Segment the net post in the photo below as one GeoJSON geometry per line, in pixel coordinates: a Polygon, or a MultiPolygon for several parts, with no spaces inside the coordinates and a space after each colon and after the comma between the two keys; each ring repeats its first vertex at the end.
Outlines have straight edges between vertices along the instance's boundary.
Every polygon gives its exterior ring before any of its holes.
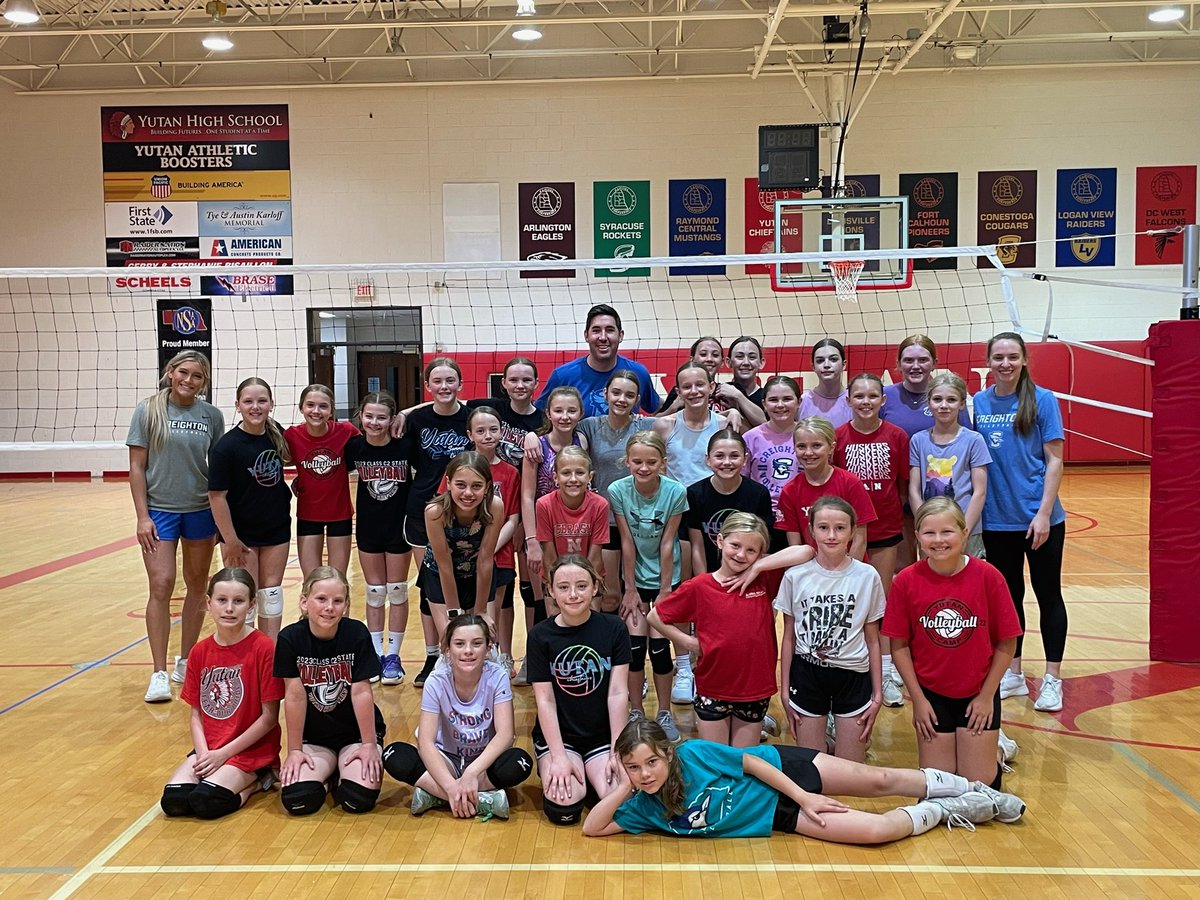
{"type": "Polygon", "coordinates": [[[1194,224],[1184,225],[1183,256],[1183,274],[1182,287],[1189,292],[1184,298],[1180,313],[1180,320],[1200,319],[1200,268],[1200,226],[1194,224]]]}

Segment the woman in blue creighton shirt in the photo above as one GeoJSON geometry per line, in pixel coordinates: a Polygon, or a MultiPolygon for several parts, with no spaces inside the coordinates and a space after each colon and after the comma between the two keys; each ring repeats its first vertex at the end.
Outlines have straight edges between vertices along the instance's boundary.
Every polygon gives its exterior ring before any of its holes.
{"type": "MultiPolygon", "coordinates": [[[[1046,667],[1035,709],[1052,712],[1063,709],[1061,668],[1068,628],[1068,617],[1061,586],[1066,514],[1057,496],[1063,473],[1063,427],[1056,397],[1048,390],[1035,385],[1030,374],[1025,342],[1017,333],[1003,332],[988,341],[988,363],[996,383],[974,397],[975,428],[984,438],[992,458],[982,519],[986,559],[1004,575],[1024,631],[1024,563],[1028,559],[1030,579],[1038,604],[1046,667]]],[[[1016,654],[1000,685],[1001,699],[1030,693],[1022,671],[1022,638],[1018,638],[1016,654]]]]}
{"type": "Polygon", "coordinates": [[[777,830],[839,843],[879,844],[926,832],[942,822],[969,827],[996,818],[1003,822],[1016,822],[1025,810],[1021,799],[938,769],[910,770],[867,766],[808,749],[778,745],[737,748],[695,739],[673,747],[659,724],[645,719],[629,722],[613,745],[622,762],[620,786],[593,806],[584,823],[585,836],[598,836],[655,831],[682,836],[711,837],[764,837],[777,830]],[[858,811],[822,795],[822,791],[843,795],[873,797],[897,795],[920,798],[916,803],[879,814],[858,811]]]}

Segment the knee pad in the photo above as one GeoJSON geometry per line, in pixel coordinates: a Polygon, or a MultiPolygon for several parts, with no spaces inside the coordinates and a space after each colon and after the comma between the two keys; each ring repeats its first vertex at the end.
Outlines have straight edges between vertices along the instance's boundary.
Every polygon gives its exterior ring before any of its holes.
{"type": "Polygon", "coordinates": [[[260,589],[257,593],[258,614],[267,618],[281,617],[283,613],[284,595],[282,585],[260,589]]]}
{"type": "Polygon", "coordinates": [[[343,779],[339,783],[334,793],[335,800],[345,812],[355,814],[367,813],[374,809],[380,795],[380,790],[368,788],[356,782],[343,779]]]}
{"type": "Polygon", "coordinates": [[[382,585],[368,584],[366,592],[366,605],[370,608],[379,609],[384,607],[386,602],[386,587],[382,585]]]}
{"type": "Polygon", "coordinates": [[[514,747],[504,751],[488,769],[487,774],[490,781],[497,788],[507,788],[516,786],[525,781],[531,773],[533,768],[533,761],[529,754],[523,749],[514,747]]]}
{"type": "Polygon", "coordinates": [[[200,819],[217,819],[235,812],[241,808],[241,799],[239,795],[224,787],[203,780],[190,795],[189,800],[192,812],[200,819]]]}
{"type": "Polygon", "coordinates": [[[405,604],[408,602],[408,582],[390,582],[386,585],[387,599],[388,603],[394,606],[405,604]]]}
{"type": "Polygon", "coordinates": [[[536,602],[534,592],[534,588],[532,582],[528,581],[521,581],[519,584],[519,591],[523,604],[527,607],[533,607],[536,602]]]}
{"type": "Polygon", "coordinates": [[[584,805],[582,801],[567,805],[562,805],[555,803],[547,798],[543,798],[543,810],[546,817],[552,824],[567,826],[572,826],[577,824],[581,821],[584,805]]]}
{"type": "Polygon", "coordinates": [[[649,655],[653,672],[657,675],[671,675],[674,669],[672,659],[670,641],[665,638],[656,638],[649,638],[649,655]]]}
{"type": "Polygon", "coordinates": [[[324,806],[326,790],[324,783],[316,781],[303,781],[281,787],[281,799],[285,808],[290,814],[300,816],[314,814],[324,806]]]}
{"type": "Polygon", "coordinates": [[[647,650],[648,639],[646,636],[630,635],[631,655],[630,672],[644,672],[647,650]]]}
{"type": "Polygon", "coordinates": [[[192,784],[168,784],[164,788],[160,804],[164,814],[170,817],[191,816],[193,813],[188,799],[198,785],[192,784]]]}
{"type": "Polygon", "coordinates": [[[420,777],[426,770],[417,750],[413,745],[403,742],[395,742],[386,746],[382,752],[382,762],[384,770],[394,779],[413,786],[420,777]]]}

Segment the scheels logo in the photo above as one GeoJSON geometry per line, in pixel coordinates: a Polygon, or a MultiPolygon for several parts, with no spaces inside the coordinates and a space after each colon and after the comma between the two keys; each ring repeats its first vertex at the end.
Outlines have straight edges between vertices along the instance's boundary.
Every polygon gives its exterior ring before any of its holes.
{"type": "Polygon", "coordinates": [[[170,327],[180,335],[190,335],[200,331],[208,331],[207,326],[201,313],[192,306],[183,306],[175,309],[163,309],[162,314],[162,324],[170,327]]]}
{"type": "Polygon", "coordinates": [[[115,278],[114,283],[117,288],[134,289],[157,288],[190,288],[192,284],[192,276],[119,276],[115,278]]]}

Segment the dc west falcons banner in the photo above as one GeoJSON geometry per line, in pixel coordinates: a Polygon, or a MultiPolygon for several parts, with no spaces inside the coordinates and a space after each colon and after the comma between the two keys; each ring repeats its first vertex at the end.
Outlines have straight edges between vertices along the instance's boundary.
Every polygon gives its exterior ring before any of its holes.
{"type": "MultiPolygon", "coordinates": [[[[726,179],[671,179],[669,183],[669,256],[724,255],[726,251],[727,217],[726,212],[726,179]]],[[[695,267],[669,267],[669,275],[725,275],[724,265],[695,267]]]]}
{"type": "MultiPolygon", "coordinates": [[[[158,299],[156,304],[158,339],[158,371],[162,372],[170,359],[182,350],[196,350],[205,354],[213,363],[212,332],[212,312],[210,299],[197,297],[186,299],[158,299]]],[[[208,395],[213,396],[214,387],[209,384],[208,395]]]]}
{"type": "Polygon", "coordinates": [[[1142,234],[1151,230],[1166,230],[1197,222],[1197,165],[1181,165],[1177,166],[1139,167],[1136,171],[1136,191],[1135,214],[1137,219],[1135,240],[1135,265],[1151,265],[1182,264],[1182,234],[1142,234]]]}
{"type": "MultiPolygon", "coordinates": [[[[899,175],[900,194],[909,196],[909,244],[911,248],[931,248],[952,247],[958,244],[957,228],[958,210],[958,173],[918,173],[899,175]]],[[[955,257],[919,258],[914,260],[914,270],[956,269],[958,261],[955,257]]]]}
{"type": "Polygon", "coordinates": [[[1055,265],[1061,267],[1094,267],[1115,265],[1116,205],[1117,170],[1113,168],[1089,168],[1085,169],[1058,169],[1057,174],[1057,195],[1055,265]]]}
{"type": "MultiPolygon", "coordinates": [[[[518,184],[519,256],[520,260],[571,260],[576,258],[575,193],[575,182],[537,182],[518,184]]],[[[519,273],[522,278],[570,278],[576,275],[574,268],[524,270],[519,273]]]]}

